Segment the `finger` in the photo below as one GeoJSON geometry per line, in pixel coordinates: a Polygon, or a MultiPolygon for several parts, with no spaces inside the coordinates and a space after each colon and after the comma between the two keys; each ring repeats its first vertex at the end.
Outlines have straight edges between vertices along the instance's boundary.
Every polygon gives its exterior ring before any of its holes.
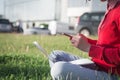
{"type": "Polygon", "coordinates": [[[81,39],[87,40],[87,37],[82,34],[78,34],[83,38],[81,39]]]}

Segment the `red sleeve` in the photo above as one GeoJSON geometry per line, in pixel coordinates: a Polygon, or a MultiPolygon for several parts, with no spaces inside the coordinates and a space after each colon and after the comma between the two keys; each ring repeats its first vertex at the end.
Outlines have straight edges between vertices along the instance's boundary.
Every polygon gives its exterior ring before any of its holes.
{"type": "Polygon", "coordinates": [[[89,56],[93,58],[104,60],[105,62],[109,64],[113,64],[119,66],[120,66],[120,48],[108,48],[94,45],[92,45],[89,52],[89,56]]]}
{"type": "Polygon", "coordinates": [[[98,40],[94,40],[87,38],[88,42],[92,45],[96,45],[97,41],[98,40]]]}
{"type": "Polygon", "coordinates": [[[116,23],[118,27],[118,28],[120,32],[120,17],[119,17],[116,23]]]}

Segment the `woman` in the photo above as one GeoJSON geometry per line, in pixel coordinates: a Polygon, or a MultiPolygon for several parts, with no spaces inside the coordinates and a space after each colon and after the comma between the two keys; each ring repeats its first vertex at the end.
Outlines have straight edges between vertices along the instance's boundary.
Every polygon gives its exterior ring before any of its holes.
{"type": "Polygon", "coordinates": [[[82,59],[81,58],[65,53],[67,52],[59,51],[55,51],[49,56],[50,60],[49,58],[51,69],[51,75],[54,80],[92,80],[118,80],[118,76],[120,76],[120,0],[100,0],[102,1],[106,1],[108,2],[107,6],[107,10],[105,15],[99,26],[98,31],[98,40],[92,40],[88,38],[81,34],[79,35],[74,36],[71,38],[71,42],[73,45],[74,46],[83,51],[88,52],[88,54],[92,59],[93,63],[91,63],[92,67],[88,65],[86,68],[86,66],[82,66],[69,63],[71,61],[78,60],[82,59]]]}

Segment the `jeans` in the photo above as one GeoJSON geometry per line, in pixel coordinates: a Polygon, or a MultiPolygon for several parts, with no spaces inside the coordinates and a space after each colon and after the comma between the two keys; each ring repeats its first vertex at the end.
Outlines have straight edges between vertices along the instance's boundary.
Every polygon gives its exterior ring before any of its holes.
{"type": "MultiPolygon", "coordinates": [[[[54,80],[118,80],[117,76],[115,75],[111,75],[103,71],[99,71],[96,69],[89,68],[89,66],[85,67],[83,66],[70,63],[68,62],[81,59],[83,58],[67,53],[63,51],[56,50],[56,51],[51,52],[51,54],[49,56],[49,62],[51,69],[51,75],[53,79],[54,80]]],[[[91,65],[95,65],[94,63],[91,65]]]]}

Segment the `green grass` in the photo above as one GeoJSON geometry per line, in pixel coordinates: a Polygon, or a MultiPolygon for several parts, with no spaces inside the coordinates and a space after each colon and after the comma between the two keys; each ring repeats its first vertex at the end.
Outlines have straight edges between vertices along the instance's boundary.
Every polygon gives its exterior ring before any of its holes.
{"type": "Polygon", "coordinates": [[[52,80],[50,75],[50,71],[49,64],[47,58],[43,56],[41,52],[33,45],[33,42],[36,41],[42,46],[46,49],[46,51],[50,54],[51,51],[56,50],[63,50],[72,54],[73,54],[84,57],[88,57],[87,55],[77,49],[72,46],[69,40],[66,36],[56,35],[58,36],[41,35],[31,35],[13,34],[2,34],[1,32],[0,37],[0,80],[52,80]]]}
{"type": "Polygon", "coordinates": [[[40,59],[40,57],[35,57],[23,55],[16,55],[11,54],[7,55],[1,55],[0,58],[0,80],[48,80],[46,79],[50,80],[51,79],[48,73],[49,71],[49,66],[46,64],[48,64],[47,60],[43,59],[40,59]]]}

